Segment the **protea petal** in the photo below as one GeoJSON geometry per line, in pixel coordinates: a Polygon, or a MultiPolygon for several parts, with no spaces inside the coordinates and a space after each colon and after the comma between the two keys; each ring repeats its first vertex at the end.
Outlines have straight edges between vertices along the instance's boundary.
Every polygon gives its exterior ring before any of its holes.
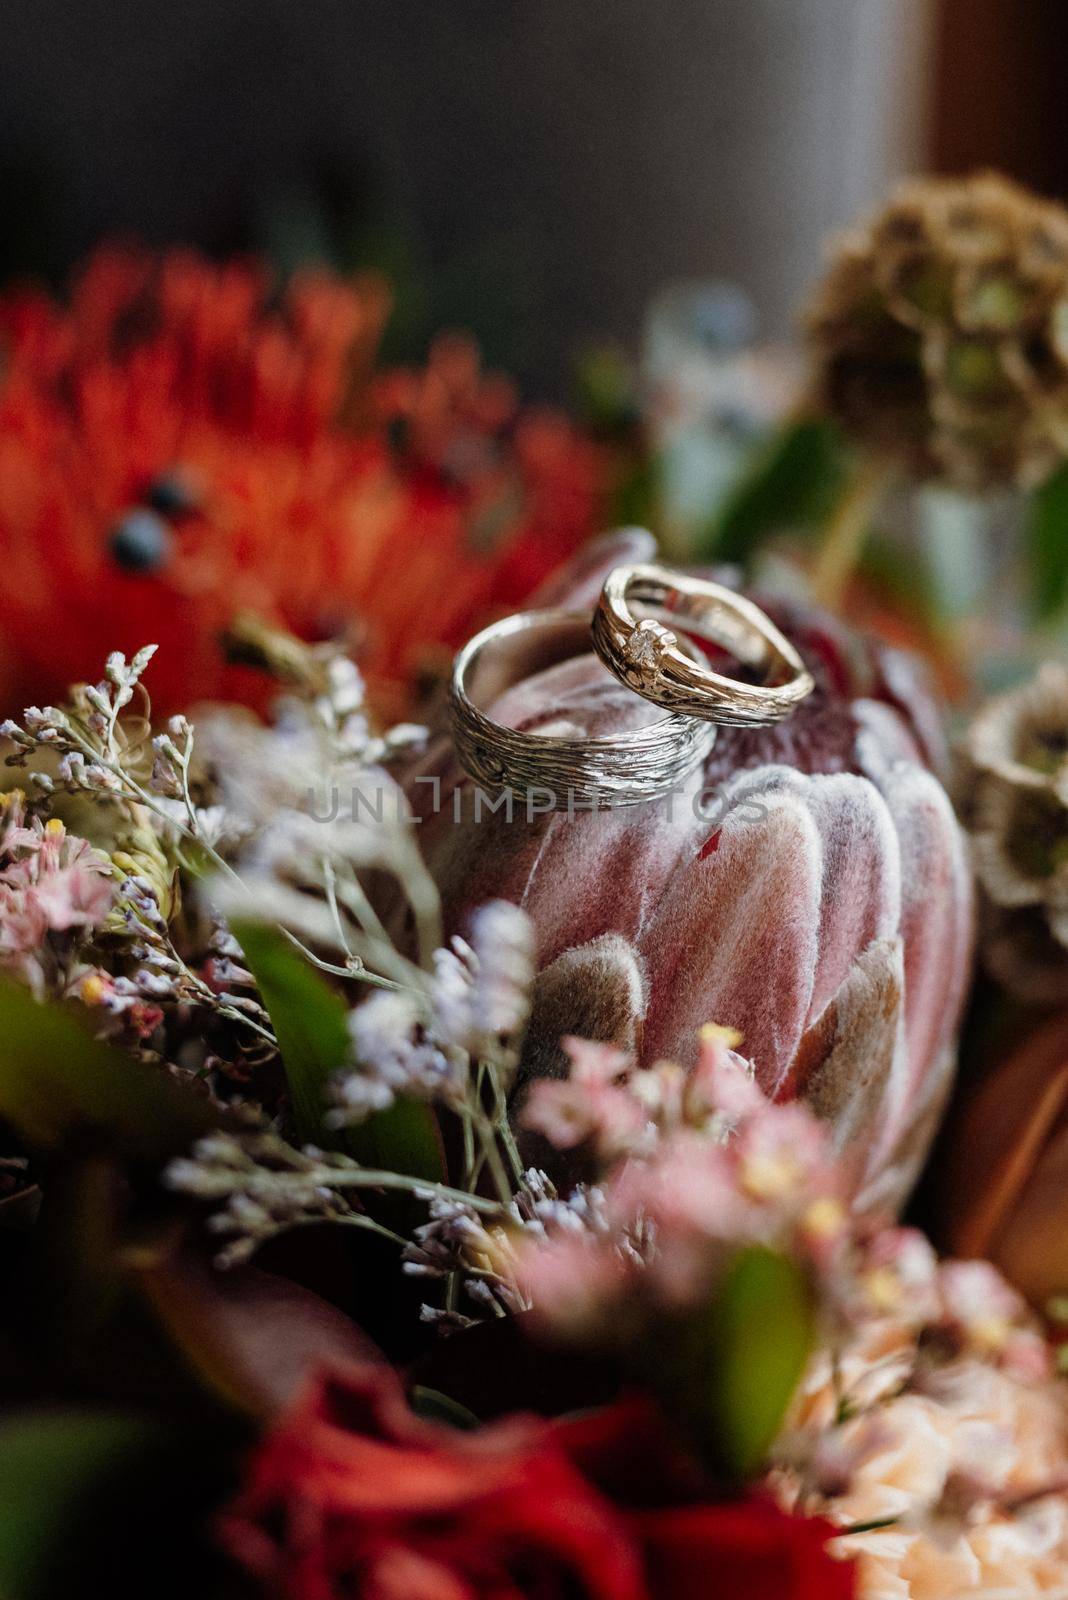
{"type": "Polygon", "coordinates": [[[813,1034],[823,1047],[818,1064],[809,1070],[804,1087],[805,1098],[815,1112],[833,1127],[835,1153],[852,1176],[860,1205],[882,1208],[899,1206],[909,1189],[898,1164],[883,1169],[873,1154],[879,1147],[879,1133],[895,1083],[903,1075],[905,1058],[903,945],[900,938],[878,938],[860,953],[832,1002],[821,1015],[813,1034]]]}
{"type": "Polygon", "coordinates": [[[535,984],[519,1076],[519,1088],[534,1077],[566,1077],[569,1063],[560,1041],[570,1033],[582,1039],[611,1044],[630,1054],[639,1052],[647,1001],[646,978],[634,946],[620,936],[609,934],[564,952],[541,971],[535,984]]]}

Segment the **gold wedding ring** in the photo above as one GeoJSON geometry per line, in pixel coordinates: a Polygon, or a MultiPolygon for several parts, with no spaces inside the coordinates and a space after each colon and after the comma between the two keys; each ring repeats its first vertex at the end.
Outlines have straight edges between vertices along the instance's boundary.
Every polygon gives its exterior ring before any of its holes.
{"type": "Polygon", "coordinates": [[[813,689],[814,681],[795,648],[757,605],[719,584],[664,567],[644,564],[615,568],[606,580],[593,616],[592,635],[596,653],[620,682],[670,713],[716,723],[749,727],[776,723],[786,718],[813,689]],[[718,646],[760,681],[750,682],[721,673],[693,649],[688,634],[718,646]]]}

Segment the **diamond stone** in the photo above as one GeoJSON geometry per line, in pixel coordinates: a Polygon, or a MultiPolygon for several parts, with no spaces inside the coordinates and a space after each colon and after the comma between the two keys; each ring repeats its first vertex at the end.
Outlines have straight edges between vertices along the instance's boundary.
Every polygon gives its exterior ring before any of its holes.
{"type": "Polygon", "coordinates": [[[628,664],[643,678],[656,676],[665,653],[676,643],[675,636],[660,623],[652,619],[644,619],[631,633],[625,644],[625,654],[628,664]]]}

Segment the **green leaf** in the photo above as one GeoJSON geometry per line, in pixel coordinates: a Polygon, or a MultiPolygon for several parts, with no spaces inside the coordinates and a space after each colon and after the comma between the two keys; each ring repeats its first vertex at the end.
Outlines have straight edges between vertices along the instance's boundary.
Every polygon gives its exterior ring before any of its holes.
{"type": "Polygon", "coordinates": [[[324,1130],[325,1091],[328,1080],[347,1063],[349,1044],[346,1004],[277,929],[243,921],[233,927],[273,1025],[282,1055],[300,1139],[325,1146],[339,1146],[367,1166],[440,1181],[444,1172],[438,1128],[430,1108],[415,1100],[401,1100],[338,1137],[324,1130]]]}
{"type": "Polygon", "coordinates": [[[49,1149],[63,1146],[75,1133],[98,1132],[121,1153],[156,1162],[191,1143],[219,1120],[208,1103],[163,1073],[92,1037],[73,1015],[58,1006],[38,1003],[24,986],[0,979],[0,1113],[35,1147],[49,1149]]]}
{"type": "Polygon", "coordinates": [[[232,1489],[238,1454],[249,1444],[244,1425],[214,1411],[181,1419],[153,1417],[92,1405],[32,1409],[8,1414],[0,1423],[0,1594],[7,1600],[69,1600],[87,1589],[111,1597],[137,1593],[164,1600],[231,1593],[232,1573],[214,1549],[210,1521],[232,1489]]]}
{"type": "Polygon", "coordinates": [[[408,1393],[409,1405],[414,1414],[426,1420],[431,1420],[460,1431],[473,1431],[479,1426],[478,1418],[465,1406],[438,1390],[422,1385],[414,1385],[408,1393]]]}
{"type": "Polygon", "coordinates": [[[380,1170],[388,1170],[441,1183],[446,1177],[441,1141],[435,1116],[427,1105],[413,1099],[397,1099],[391,1107],[374,1115],[361,1125],[347,1130],[345,1136],[345,1150],[364,1165],[380,1170]]]}
{"type": "Polygon", "coordinates": [[[0,1424],[0,1589],[6,1600],[34,1600],[35,1596],[52,1593],[70,1541],[79,1539],[92,1517],[92,1508],[118,1479],[126,1477],[135,1462],[150,1450],[157,1430],[144,1420],[103,1412],[84,1411],[60,1414],[29,1414],[0,1424]]]}
{"type": "Polygon", "coordinates": [[[1068,462],[1051,475],[1031,496],[1027,532],[1031,569],[1031,589],[1033,610],[1037,620],[1047,622],[1056,617],[1068,604],[1068,462]]]}
{"type": "Polygon", "coordinates": [[[809,417],[790,421],[758,449],[750,466],[718,510],[698,542],[696,555],[728,562],[749,563],[762,539],[781,529],[817,526],[828,516],[843,489],[848,473],[848,451],[837,429],[826,419],[809,417]]]}
{"type": "Polygon", "coordinates": [[[276,929],[255,923],[241,922],[234,925],[234,933],[244,952],[247,966],[255,978],[281,1050],[299,1136],[306,1141],[322,1142],[323,1128],[324,1089],[328,1079],[345,1065],[349,1043],[344,1002],[276,929]]]}
{"type": "Polygon", "coordinates": [[[711,1353],[712,1410],[717,1449],[730,1475],[745,1480],[761,1467],[781,1425],[785,1411],[802,1375],[813,1341],[814,1315],[810,1290],[801,1268],[790,1259],[762,1246],[741,1251],[728,1269],[713,1308],[711,1324],[711,1353]]]}

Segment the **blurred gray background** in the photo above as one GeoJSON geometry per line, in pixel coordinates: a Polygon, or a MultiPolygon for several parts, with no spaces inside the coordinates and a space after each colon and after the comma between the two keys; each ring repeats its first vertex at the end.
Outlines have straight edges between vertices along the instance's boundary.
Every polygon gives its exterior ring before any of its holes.
{"type": "Polygon", "coordinates": [[[824,235],[879,195],[889,178],[921,161],[931,6],[922,0],[384,0],[4,0],[0,41],[0,273],[36,269],[57,278],[101,234],[130,231],[154,241],[193,240],[212,250],[270,247],[284,262],[313,255],[384,264],[401,283],[395,343],[415,347],[433,325],[462,321],[536,389],[560,390],[577,343],[605,334],[633,347],[650,294],[670,278],[716,275],[738,278],[753,291],[766,333],[784,332],[804,286],[818,268],[824,235]]]}

